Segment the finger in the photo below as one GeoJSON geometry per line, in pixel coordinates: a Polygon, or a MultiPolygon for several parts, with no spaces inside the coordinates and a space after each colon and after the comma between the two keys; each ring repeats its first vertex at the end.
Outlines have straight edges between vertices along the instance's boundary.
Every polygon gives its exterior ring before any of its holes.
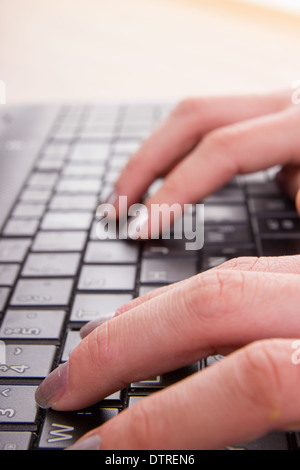
{"type": "Polygon", "coordinates": [[[190,279],[188,286],[181,285],[103,324],[86,337],[71,354],[68,365],[62,370],[56,370],[40,386],[37,393],[37,401],[40,405],[60,410],[68,410],[82,408],[98,401],[132,382],[139,381],[184,366],[211,354],[231,350],[256,339],[280,336],[285,337],[292,337],[300,326],[298,307],[300,298],[299,283],[299,275],[249,272],[231,270],[218,270],[206,272],[190,279]],[[288,317],[290,322],[282,321],[288,317]]]}
{"type": "Polygon", "coordinates": [[[271,431],[299,427],[300,419],[300,398],[298,393],[300,381],[300,367],[292,363],[293,340],[269,340],[254,343],[234,353],[211,367],[141,401],[82,438],[79,442],[79,448],[92,437],[91,444],[97,435],[101,450],[148,449],[218,449],[252,440],[271,431]]]}
{"type": "MultiPolygon", "coordinates": [[[[177,204],[181,205],[198,202],[224,185],[237,174],[243,174],[265,169],[275,165],[288,164],[298,164],[300,160],[300,143],[297,132],[300,122],[300,110],[295,107],[278,113],[254,119],[219,129],[209,134],[197,147],[193,152],[180,163],[176,167],[165,179],[163,184],[159,190],[145,202],[151,220],[151,209],[164,203],[170,207],[177,204]]],[[[145,235],[141,229],[141,236],[146,238],[150,224],[154,233],[162,230],[158,222],[150,221],[144,226],[145,235]]]]}
{"type": "Polygon", "coordinates": [[[140,200],[151,183],[159,176],[164,173],[190,151],[202,137],[213,129],[247,119],[282,110],[290,104],[290,93],[282,93],[263,96],[250,96],[240,97],[236,96],[203,98],[199,99],[188,99],[179,104],[166,120],[153,134],[150,138],[145,141],[137,153],[132,156],[115,185],[115,189],[109,199],[110,203],[116,202],[118,195],[127,196],[129,205],[140,200]]]}
{"type": "MultiPolygon", "coordinates": [[[[300,274],[300,255],[293,256],[279,257],[245,257],[235,258],[224,263],[212,269],[213,270],[228,269],[235,269],[244,271],[248,271],[281,273],[300,274]]],[[[189,279],[187,279],[176,283],[155,289],[141,296],[134,299],[118,308],[117,310],[109,315],[109,319],[125,313],[130,310],[136,308],[144,303],[169,291],[180,285],[183,287],[189,283],[189,279]]],[[[96,328],[108,320],[106,315],[85,324],[80,331],[81,338],[84,338],[96,328]]]]}

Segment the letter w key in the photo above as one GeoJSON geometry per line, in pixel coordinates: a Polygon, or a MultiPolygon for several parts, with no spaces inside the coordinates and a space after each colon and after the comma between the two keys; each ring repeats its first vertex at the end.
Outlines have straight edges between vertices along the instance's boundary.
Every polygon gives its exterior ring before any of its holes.
{"type": "Polygon", "coordinates": [[[48,439],[47,440],[48,443],[52,443],[71,440],[73,439],[73,435],[67,433],[73,433],[74,431],[74,427],[53,423],[51,426],[56,429],[49,432],[49,433],[52,437],[48,439]]]}

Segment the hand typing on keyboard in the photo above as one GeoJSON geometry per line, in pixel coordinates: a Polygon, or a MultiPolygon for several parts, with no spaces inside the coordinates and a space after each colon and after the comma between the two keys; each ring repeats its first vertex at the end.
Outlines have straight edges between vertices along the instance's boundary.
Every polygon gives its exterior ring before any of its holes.
{"type": "MultiPolygon", "coordinates": [[[[88,323],[81,331],[82,340],[71,354],[69,360],[50,374],[37,390],[36,399],[40,406],[57,410],[78,410],[92,405],[129,384],[160,375],[217,354],[224,355],[222,359],[175,384],[136,402],[98,428],[83,436],[73,448],[82,449],[183,449],[188,448],[217,449],[254,439],[271,431],[299,429],[300,413],[299,385],[300,381],[299,327],[300,279],[300,255],[282,257],[247,257],[237,258],[185,280],[149,292],[117,309],[109,321],[88,323]]],[[[166,175],[164,183],[146,202],[149,208],[152,203],[191,203],[202,200],[236,175],[262,170],[277,165],[283,165],[277,180],[300,209],[300,144],[299,135],[300,107],[292,105],[290,92],[267,96],[188,100],[179,105],[131,159],[115,185],[115,192],[108,198],[116,203],[119,195],[126,195],[130,204],[137,202],[155,178],[166,175]]]]}

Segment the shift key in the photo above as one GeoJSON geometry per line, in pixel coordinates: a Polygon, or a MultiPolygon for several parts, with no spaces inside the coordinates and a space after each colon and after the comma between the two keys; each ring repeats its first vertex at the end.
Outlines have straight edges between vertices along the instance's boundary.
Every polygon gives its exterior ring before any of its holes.
{"type": "Polygon", "coordinates": [[[71,293],[73,285],[73,280],[69,279],[37,279],[31,280],[23,279],[18,281],[17,285],[13,294],[11,301],[11,306],[67,306],[69,303],[71,293]]]}

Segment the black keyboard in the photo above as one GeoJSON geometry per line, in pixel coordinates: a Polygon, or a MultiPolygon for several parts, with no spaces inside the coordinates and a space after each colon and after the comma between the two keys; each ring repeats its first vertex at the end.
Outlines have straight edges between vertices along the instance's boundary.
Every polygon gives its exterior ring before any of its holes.
{"type": "MultiPolygon", "coordinates": [[[[98,240],[96,232],[96,210],[100,200],[104,200],[111,191],[114,183],[130,156],[170,110],[169,104],[115,104],[67,106],[23,109],[19,112],[8,108],[0,115],[3,126],[0,153],[1,176],[0,259],[0,338],[6,346],[6,364],[0,364],[0,450],[62,449],[71,445],[81,436],[148,395],[210,365],[221,357],[209,357],[182,369],[130,385],[87,409],[65,413],[39,409],[34,402],[35,389],[50,371],[67,359],[80,340],[79,329],[87,322],[113,311],[133,298],[157,287],[179,281],[216,266],[234,257],[243,256],[296,254],[300,252],[300,222],[293,204],[280,193],[273,180],[276,169],[237,177],[224,188],[202,201],[205,205],[204,247],[198,251],[186,251],[185,240],[163,239],[136,243],[122,240],[98,240]]],[[[298,449],[300,437],[295,433],[273,433],[256,441],[237,447],[248,449],[298,449]]],[[[149,194],[161,183],[158,179],[149,190],[149,194]]]]}

